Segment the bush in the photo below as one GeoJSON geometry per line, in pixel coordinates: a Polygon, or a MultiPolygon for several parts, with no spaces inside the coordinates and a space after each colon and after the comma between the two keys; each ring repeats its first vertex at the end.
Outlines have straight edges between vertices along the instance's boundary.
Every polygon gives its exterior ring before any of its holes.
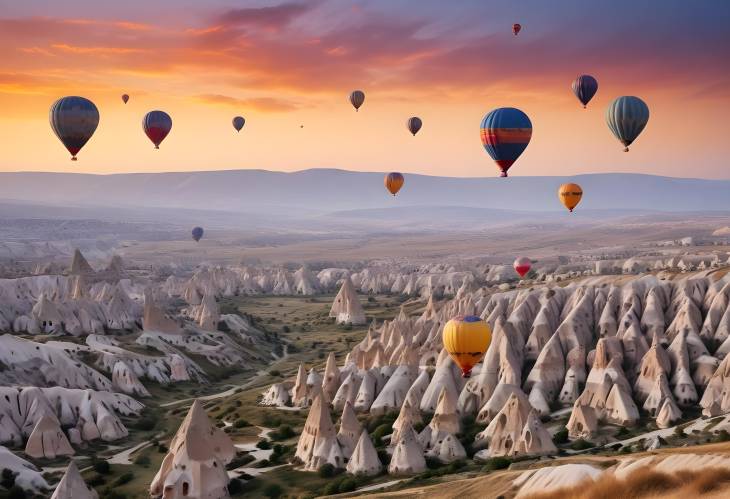
{"type": "Polygon", "coordinates": [[[241,428],[251,426],[251,425],[247,420],[240,418],[235,421],[233,426],[236,428],[241,428]]]}
{"type": "Polygon", "coordinates": [[[585,450],[594,447],[594,444],[591,442],[581,438],[575,441],[571,444],[571,448],[576,451],[585,450]]]}
{"type": "Polygon", "coordinates": [[[392,433],[392,423],[380,424],[373,432],[372,438],[378,440],[384,436],[392,433]]]}
{"type": "Polygon", "coordinates": [[[335,467],[331,464],[329,463],[325,463],[325,464],[319,467],[318,472],[319,477],[324,478],[330,478],[334,476],[335,474],[335,467]]]}
{"type": "Polygon", "coordinates": [[[262,450],[266,450],[271,449],[271,443],[266,439],[261,439],[256,445],[257,448],[262,450]]]}
{"type": "Polygon", "coordinates": [[[28,497],[25,491],[21,487],[14,485],[8,490],[7,497],[9,499],[25,499],[28,497]]]}
{"type": "Polygon", "coordinates": [[[568,429],[565,427],[563,427],[553,435],[553,441],[555,445],[563,444],[568,442],[568,429]]]}
{"type": "Polygon", "coordinates": [[[105,475],[110,473],[110,466],[108,462],[104,460],[95,460],[92,465],[93,469],[98,473],[102,475],[105,475]]]}
{"type": "Polygon", "coordinates": [[[7,489],[11,489],[15,484],[15,480],[16,474],[10,469],[4,468],[0,475],[0,485],[7,489]]]}
{"type": "Polygon", "coordinates": [[[295,432],[290,425],[283,424],[275,431],[270,433],[271,438],[274,440],[285,440],[295,436],[295,432]]]}
{"type": "Polygon", "coordinates": [[[146,467],[150,465],[150,458],[146,455],[139,455],[133,460],[134,464],[141,466],[146,467]]]}
{"type": "Polygon", "coordinates": [[[244,488],[244,483],[240,480],[235,478],[230,480],[228,486],[228,490],[229,494],[237,494],[243,492],[244,488]]]}
{"type": "Polygon", "coordinates": [[[354,479],[350,478],[346,478],[341,480],[338,487],[338,492],[340,493],[353,492],[357,487],[357,483],[354,479]]]}
{"type": "Polygon", "coordinates": [[[492,471],[504,469],[508,468],[511,464],[511,460],[507,458],[503,457],[496,457],[488,459],[483,467],[483,471],[492,471]]]}
{"type": "Polygon", "coordinates": [[[725,442],[730,441],[730,433],[728,433],[728,431],[723,429],[718,432],[716,437],[716,441],[719,442],[725,442]]]}
{"type": "Polygon", "coordinates": [[[134,479],[134,473],[130,472],[128,472],[119,476],[113,483],[114,486],[120,486],[126,484],[130,482],[134,479]]]}
{"type": "Polygon", "coordinates": [[[92,486],[93,487],[98,487],[105,484],[107,482],[106,481],[103,476],[102,476],[97,473],[92,476],[89,480],[87,480],[88,485],[92,486]]]}
{"type": "Polygon", "coordinates": [[[279,498],[283,493],[283,489],[280,485],[275,483],[272,483],[265,486],[262,492],[265,497],[274,498],[279,498]]]}
{"type": "Polygon", "coordinates": [[[278,370],[273,369],[269,371],[269,375],[276,377],[282,376],[279,370],[278,370]]]}

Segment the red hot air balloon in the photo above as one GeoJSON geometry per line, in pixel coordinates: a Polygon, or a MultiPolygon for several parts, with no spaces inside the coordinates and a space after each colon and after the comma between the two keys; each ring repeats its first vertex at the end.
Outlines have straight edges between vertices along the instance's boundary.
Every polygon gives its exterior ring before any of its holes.
{"type": "Polygon", "coordinates": [[[517,36],[518,34],[521,30],[521,24],[517,23],[515,23],[514,25],[513,23],[512,30],[514,35],[517,36]]]}
{"type": "Polygon", "coordinates": [[[155,146],[155,149],[159,149],[159,145],[166,137],[169,133],[172,127],[172,121],[170,116],[166,112],[155,110],[146,114],[143,120],[143,128],[145,133],[155,146]]]}
{"type": "Polygon", "coordinates": [[[515,271],[519,274],[521,278],[524,278],[531,268],[531,260],[526,257],[518,257],[513,264],[515,271]]]}
{"type": "Polygon", "coordinates": [[[121,97],[123,101],[124,105],[125,104],[129,101],[129,95],[127,94],[123,94],[121,97]]]}

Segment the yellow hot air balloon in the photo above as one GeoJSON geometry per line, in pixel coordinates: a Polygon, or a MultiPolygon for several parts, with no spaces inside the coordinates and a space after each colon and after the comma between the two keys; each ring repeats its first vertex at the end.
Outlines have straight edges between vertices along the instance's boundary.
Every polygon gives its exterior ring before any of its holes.
{"type": "Polygon", "coordinates": [[[583,193],[582,188],[578,185],[574,183],[567,183],[560,186],[558,194],[561,202],[571,212],[580,203],[583,193]]]}
{"type": "Polygon", "coordinates": [[[443,344],[447,351],[462,371],[462,377],[469,378],[474,365],[478,363],[484,356],[491,341],[491,331],[489,325],[483,320],[476,316],[467,316],[453,318],[445,325],[443,333],[443,344]]]}

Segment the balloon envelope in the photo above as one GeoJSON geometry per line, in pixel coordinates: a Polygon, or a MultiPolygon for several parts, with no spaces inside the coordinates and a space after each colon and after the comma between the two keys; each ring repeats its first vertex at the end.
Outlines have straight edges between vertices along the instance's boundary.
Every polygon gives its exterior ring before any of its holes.
{"type": "Polygon", "coordinates": [[[49,120],[52,130],[71,154],[74,162],[78,153],[93,135],[99,123],[99,113],[97,107],[88,99],[76,96],[68,96],[57,100],[51,107],[49,113],[49,120]]]}
{"type": "Polygon", "coordinates": [[[521,278],[525,276],[529,271],[531,267],[531,260],[526,257],[518,257],[513,264],[515,271],[519,274],[521,278]]]}
{"type": "Polygon", "coordinates": [[[416,117],[412,117],[407,120],[407,127],[410,132],[415,136],[417,132],[421,129],[422,125],[422,121],[420,118],[416,117]]]}
{"type": "Polygon", "coordinates": [[[143,120],[143,128],[145,133],[155,146],[156,149],[159,149],[159,145],[166,137],[169,133],[172,127],[172,121],[170,116],[163,111],[155,110],[146,114],[143,120]]]}
{"type": "Polygon", "coordinates": [[[517,35],[521,30],[521,24],[517,23],[515,23],[514,25],[513,23],[512,30],[514,35],[517,36],[517,35]]]}
{"type": "Polygon", "coordinates": [[[237,116],[233,118],[232,123],[234,128],[239,132],[243,127],[245,123],[245,119],[241,116],[237,116]]]}
{"type": "Polygon", "coordinates": [[[129,99],[129,95],[125,94],[124,93],[121,97],[123,101],[125,104],[127,103],[129,99]]]}
{"type": "Polygon", "coordinates": [[[404,184],[404,178],[402,174],[397,172],[392,172],[385,176],[384,181],[385,187],[394,197],[404,184]]]}
{"type": "Polygon", "coordinates": [[[589,75],[580,75],[572,82],[572,89],[578,100],[582,103],[584,108],[586,107],[588,103],[593,97],[597,91],[598,87],[598,83],[596,79],[589,75]]]}
{"type": "Polygon", "coordinates": [[[578,184],[572,183],[567,183],[560,186],[558,194],[560,200],[567,209],[571,212],[578,205],[582,198],[583,193],[582,189],[578,184]]]}
{"type": "Polygon", "coordinates": [[[202,227],[194,227],[192,230],[192,237],[196,242],[199,241],[202,237],[204,233],[204,231],[202,227]]]}
{"type": "Polygon", "coordinates": [[[357,112],[361,106],[364,102],[365,98],[365,93],[360,90],[354,90],[350,95],[349,99],[351,103],[357,112]]]}
{"type": "Polygon", "coordinates": [[[519,109],[513,108],[498,108],[487,114],[482,121],[481,125],[480,134],[483,146],[488,153],[497,164],[501,172],[501,177],[507,177],[507,171],[525,150],[530,141],[532,132],[532,125],[527,115],[519,109]]]}
{"type": "Polygon", "coordinates": [[[624,151],[628,152],[628,146],[632,144],[643,130],[648,122],[650,113],[647,104],[638,97],[630,96],[623,96],[614,100],[609,106],[606,111],[606,120],[609,128],[620,142],[625,146],[624,151]]]}
{"type": "Polygon", "coordinates": [[[491,331],[489,325],[479,317],[473,316],[467,316],[453,318],[445,325],[443,333],[443,343],[445,348],[457,365],[461,368],[463,377],[469,377],[472,369],[484,356],[491,341],[491,331]]]}

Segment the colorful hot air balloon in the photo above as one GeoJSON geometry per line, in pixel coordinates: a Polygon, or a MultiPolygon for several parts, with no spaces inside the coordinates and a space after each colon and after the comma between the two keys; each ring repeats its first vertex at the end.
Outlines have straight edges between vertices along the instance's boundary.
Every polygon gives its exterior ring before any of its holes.
{"type": "Polygon", "coordinates": [[[71,154],[73,162],[77,160],[76,156],[83,147],[93,135],[99,123],[99,113],[97,107],[88,99],[76,96],[68,96],[57,100],[51,107],[49,113],[49,120],[52,130],[71,154]]]}
{"type": "Polygon", "coordinates": [[[420,118],[416,117],[412,117],[407,120],[407,127],[410,132],[415,136],[417,132],[421,129],[422,125],[422,121],[420,118]]]}
{"type": "Polygon", "coordinates": [[[349,99],[354,108],[355,108],[357,112],[364,102],[365,98],[365,93],[360,90],[354,90],[350,95],[349,99]]]}
{"type": "Polygon", "coordinates": [[[521,24],[517,23],[515,23],[514,25],[513,23],[512,30],[514,35],[517,36],[518,34],[521,30],[521,24]]]}
{"type": "Polygon", "coordinates": [[[524,257],[519,257],[514,261],[513,266],[515,270],[522,279],[529,271],[531,267],[531,261],[529,258],[522,256],[524,257]]]}
{"type": "Polygon", "coordinates": [[[123,94],[121,97],[123,101],[124,105],[125,104],[129,101],[129,95],[127,94],[123,94]]]}
{"type": "Polygon", "coordinates": [[[615,136],[625,147],[624,151],[629,152],[628,146],[633,143],[646,126],[650,115],[648,106],[640,98],[632,96],[623,96],[614,100],[609,106],[606,111],[606,119],[608,126],[615,136]]]}
{"type": "Polygon", "coordinates": [[[583,192],[581,187],[574,183],[567,183],[560,186],[558,194],[560,200],[567,209],[571,212],[578,205],[582,198],[583,192]]]}
{"type": "Polygon", "coordinates": [[[155,146],[155,149],[159,149],[160,144],[166,137],[169,133],[172,127],[172,122],[171,118],[167,113],[157,110],[148,112],[143,119],[143,128],[146,134],[155,146]]]}
{"type": "Polygon", "coordinates": [[[201,227],[197,226],[192,229],[192,238],[197,242],[202,238],[204,233],[204,229],[201,227]]]}
{"type": "Polygon", "coordinates": [[[489,325],[483,320],[476,316],[466,316],[452,319],[445,325],[443,333],[443,343],[445,348],[455,362],[462,369],[462,376],[466,378],[470,377],[472,368],[484,357],[491,340],[491,331],[489,325]]]}
{"type": "Polygon", "coordinates": [[[519,157],[526,148],[530,141],[532,132],[532,125],[527,115],[519,109],[513,108],[498,108],[487,114],[482,121],[480,134],[483,146],[501,170],[501,177],[507,177],[507,172],[512,165],[519,157]]]}
{"type": "Polygon", "coordinates": [[[572,89],[574,93],[583,106],[585,108],[597,91],[598,87],[598,83],[596,79],[589,75],[580,75],[572,82],[572,89]]]}
{"type": "Polygon", "coordinates": [[[404,184],[404,178],[402,174],[397,172],[392,172],[385,176],[384,181],[385,187],[394,197],[404,184]]]}
{"type": "Polygon", "coordinates": [[[245,119],[241,116],[237,116],[233,118],[232,122],[233,126],[236,130],[238,133],[242,129],[245,123],[245,119]]]}

